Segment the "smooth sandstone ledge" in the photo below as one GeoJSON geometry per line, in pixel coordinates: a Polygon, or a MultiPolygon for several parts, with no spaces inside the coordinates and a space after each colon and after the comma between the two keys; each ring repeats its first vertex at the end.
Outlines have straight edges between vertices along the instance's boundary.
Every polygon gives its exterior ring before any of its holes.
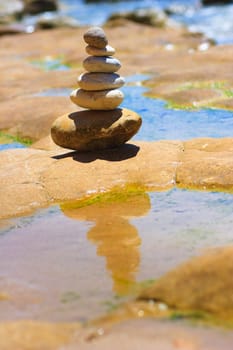
{"type": "MultiPolygon", "coordinates": [[[[0,322],[0,350],[11,350],[15,349],[20,350],[56,350],[60,349],[74,341],[79,338],[79,335],[81,331],[81,326],[77,323],[65,323],[67,324],[59,323],[54,323],[30,321],[17,321],[13,322],[0,322]]],[[[83,330],[82,333],[83,336],[83,330]]]]}
{"type": "Polygon", "coordinates": [[[233,138],[213,139],[208,138],[191,140],[186,142],[174,141],[140,142],[129,143],[117,148],[90,153],[72,151],[58,147],[48,138],[36,146],[38,147],[54,149],[49,151],[36,149],[19,149],[3,151],[0,158],[0,218],[12,217],[31,212],[36,209],[58,202],[79,199],[91,193],[110,190],[117,186],[123,187],[128,184],[136,184],[148,190],[166,190],[177,185],[187,188],[224,190],[233,192],[233,138]]]}
{"type": "Polygon", "coordinates": [[[110,350],[119,350],[119,340],[121,345],[121,350],[134,350],[138,349],[151,350],[218,350],[222,349],[227,350],[232,350],[233,335],[232,332],[224,330],[218,328],[202,327],[195,324],[195,326],[173,321],[166,322],[151,318],[142,318],[124,321],[111,327],[106,326],[94,327],[91,329],[80,329],[74,324],[54,324],[29,321],[8,322],[0,324],[0,346],[1,350],[110,350]]]}
{"type": "Polygon", "coordinates": [[[145,300],[154,300],[165,302],[167,305],[179,310],[195,310],[204,311],[217,316],[222,319],[233,320],[233,281],[232,277],[233,269],[233,246],[213,249],[200,256],[193,258],[170,271],[160,278],[148,288],[143,290],[139,298],[145,300]]]}

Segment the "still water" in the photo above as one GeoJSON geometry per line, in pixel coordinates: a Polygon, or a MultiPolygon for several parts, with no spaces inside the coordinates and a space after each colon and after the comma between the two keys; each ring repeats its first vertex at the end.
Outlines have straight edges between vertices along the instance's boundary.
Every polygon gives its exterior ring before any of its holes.
{"type": "Polygon", "coordinates": [[[68,203],[55,206],[39,211],[35,215],[1,222],[0,241],[0,292],[5,295],[5,300],[0,301],[0,320],[25,319],[32,319],[62,321],[84,321],[100,315],[113,308],[121,301],[134,296],[142,286],[164,274],[178,264],[193,256],[200,254],[205,249],[232,244],[233,208],[233,198],[231,194],[174,189],[166,192],[156,192],[131,195],[123,200],[106,203],[99,203],[76,209],[68,203]]]}

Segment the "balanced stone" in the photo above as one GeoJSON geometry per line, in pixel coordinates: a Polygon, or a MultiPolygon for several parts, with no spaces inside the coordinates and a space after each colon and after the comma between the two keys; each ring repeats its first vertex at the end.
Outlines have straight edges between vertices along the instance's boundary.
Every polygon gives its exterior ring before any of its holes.
{"type": "Polygon", "coordinates": [[[88,91],[95,91],[111,89],[115,89],[119,88],[124,85],[125,81],[125,79],[119,75],[115,73],[84,73],[80,75],[78,79],[78,83],[80,88],[88,91]]]}
{"type": "Polygon", "coordinates": [[[124,98],[124,94],[119,90],[118,89],[110,90],[92,91],[88,91],[81,89],[77,89],[72,92],[70,96],[72,102],[81,107],[94,110],[112,110],[119,106],[121,102],[122,102],[124,98]]]}
{"type": "Polygon", "coordinates": [[[106,56],[105,57],[89,56],[83,61],[83,67],[89,72],[106,72],[111,73],[115,72],[119,70],[121,66],[121,64],[119,60],[115,58],[106,56]]]}
{"type": "Polygon", "coordinates": [[[89,55],[96,56],[111,56],[115,54],[115,49],[109,45],[103,48],[98,48],[88,45],[86,47],[86,51],[89,55]]]}
{"type": "Polygon", "coordinates": [[[56,119],[51,128],[51,134],[53,141],[61,147],[82,151],[92,151],[101,149],[112,148],[123,144],[136,134],[142,123],[141,118],[138,114],[130,110],[118,108],[111,111],[89,111],[91,110],[80,111],[62,116],[60,118],[56,119]]]}
{"type": "Polygon", "coordinates": [[[92,27],[86,32],[85,32],[84,36],[83,36],[86,43],[91,46],[98,48],[105,48],[108,43],[107,37],[106,37],[105,33],[102,28],[98,27],[92,27]]]}

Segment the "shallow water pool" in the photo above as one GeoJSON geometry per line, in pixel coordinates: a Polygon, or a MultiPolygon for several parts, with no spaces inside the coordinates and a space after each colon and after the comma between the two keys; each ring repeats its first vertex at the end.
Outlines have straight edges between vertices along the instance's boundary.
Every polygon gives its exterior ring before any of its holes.
{"type": "Polygon", "coordinates": [[[127,197],[124,201],[115,201],[108,203],[99,203],[76,209],[68,203],[55,206],[39,211],[34,215],[1,222],[0,239],[1,272],[0,277],[0,290],[6,297],[0,304],[0,320],[28,319],[62,321],[84,321],[98,316],[113,308],[120,302],[135,295],[141,288],[182,262],[209,248],[233,244],[233,198],[231,194],[174,189],[166,192],[145,193],[127,197]]]}

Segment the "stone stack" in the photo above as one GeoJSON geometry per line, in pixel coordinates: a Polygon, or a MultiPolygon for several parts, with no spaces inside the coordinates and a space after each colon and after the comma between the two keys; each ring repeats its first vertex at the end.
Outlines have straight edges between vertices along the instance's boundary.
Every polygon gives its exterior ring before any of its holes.
{"type": "Polygon", "coordinates": [[[119,106],[124,97],[123,93],[118,89],[125,84],[124,78],[120,77],[116,72],[120,69],[121,65],[120,61],[117,59],[112,57],[115,52],[114,48],[108,45],[108,41],[103,30],[97,27],[93,27],[84,34],[84,39],[87,44],[86,51],[90,56],[89,56],[84,60],[83,65],[87,72],[81,74],[78,79],[79,89],[75,90],[71,93],[71,101],[80,106],[93,110],[112,110],[119,106]]]}
{"type": "Polygon", "coordinates": [[[133,137],[141,126],[141,117],[134,112],[123,108],[117,108],[125,97],[119,88],[123,86],[125,82],[123,77],[116,73],[120,69],[121,65],[120,61],[112,56],[115,54],[115,49],[108,45],[108,40],[103,30],[98,27],[91,27],[84,35],[84,40],[87,44],[86,51],[89,55],[83,62],[83,66],[86,71],[78,77],[78,82],[79,88],[73,91],[70,97],[72,102],[87,110],[79,111],[63,116],[57,119],[52,126],[51,131],[51,135],[55,143],[63,147],[83,151],[90,151],[120,146],[133,137]]]}

